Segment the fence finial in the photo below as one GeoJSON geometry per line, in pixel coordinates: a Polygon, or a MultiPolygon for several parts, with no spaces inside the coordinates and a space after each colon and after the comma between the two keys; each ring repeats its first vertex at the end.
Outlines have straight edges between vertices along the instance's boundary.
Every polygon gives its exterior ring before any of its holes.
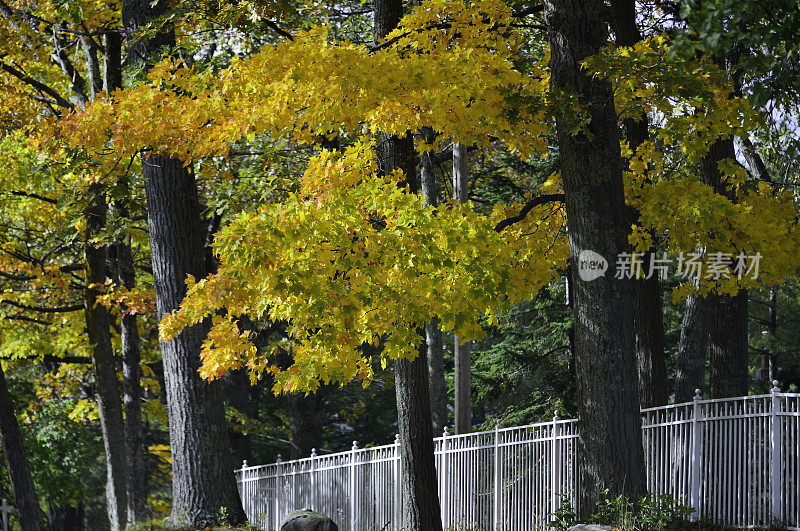
{"type": "Polygon", "coordinates": [[[701,389],[697,388],[696,390],[695,388],[695,393],[694,400],[701,400],[702,398],[702,393],[701,389]]]}
{"type": "Polygon", "coordinates": [[[443,437],[447,437],[449,434],[449,430],[448,426],[444,426],[443,431],[443,437]]]}
{"type": "Polygon", "coordinates": [[[243,469],[248,467],[248,463],[246,459],[242,461],[242,467],[243,469]]]}
{"type": "Polygon", "coordinates": [[[357,443],[358,442],[354,440],[352,444],[352,450],[354,451],[358,449],[357,443]]]}
{"type": "Polygon", "coordinates": [[[555,410],[554,413],[553,420],[556,421],[560,419],[559,414],[559,410],[555,410]]]}
{"type": "Polygon", "coordinates": [[[395,444],[398,445],[400,444],[400,435],[398,432],[395,436],[395,444]]]}
{"type": "Polygon", "coordinates": [[[311,455],[312,458],[315,458],[317,455],[317,450],[316,448],[312,448],[311,455]]]}
{"type": "Polygon", "coordinates": [[[778,380],[773,380],[772,383],[773,386],[771,391],[775,393],[780,392],[779,384],[778,380]]]}

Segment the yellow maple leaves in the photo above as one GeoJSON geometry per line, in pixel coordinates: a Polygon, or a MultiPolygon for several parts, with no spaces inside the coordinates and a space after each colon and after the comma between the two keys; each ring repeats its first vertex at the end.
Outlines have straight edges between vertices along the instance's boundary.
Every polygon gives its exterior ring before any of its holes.
{"type": "Polygon", "coordinates": [[[277,375],[278,390],[313,390],[319,381],[347,381],[354,377],[370,378],[371,368],[359,347],[366,344],[382,344],[386,358],[413,357],[421,339],[416,329],[438,314],[444,329],[456,331],[463,338],[480,338],[483,333],[478,323],[481,316],[533,296],[566,261],[567,245],[561,234],[564,218],[559,206],[540,206],[526,221],[498,233],[493,226],[520,205],[505,205],[486,217],[466,206],[450,203],[434,211],[423,199],[398,186],[399,176],[379,177],[374,172],[374,155],[367,144],[359,143],[341,153],[324,152],[309,164],[302,191],[281,204],[266,205],[237,219],[217,235],[214,246],[222,262],[218,273],[191,286],[181,309],[162,322],[162,333],[169,337],[224,307],[229,317],[247,313],[251,318],[288,322],[288,334],[294,338],[294,365],[289,371],[261,365],[245,334],[239,333],[232,318],[215,318],[203,355],[203,374],[212,378],[233,367],[246,366],[255,372],[269,370],[277,375]],[[301,195],[320,190],[316,176],[326,175],[322,196],[301,195]],[[359,164],[340,164],[354,156],[359,164]],[[347,183],[333,190],[329,183],[347,183]]]}

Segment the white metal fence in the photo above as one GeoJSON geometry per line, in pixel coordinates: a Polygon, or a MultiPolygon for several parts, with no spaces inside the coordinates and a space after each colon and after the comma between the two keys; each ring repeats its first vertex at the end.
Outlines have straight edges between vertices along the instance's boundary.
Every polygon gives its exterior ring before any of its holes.
{"type": "MultiPolygon", "coordinates": [[[[642,426],[649,490],[653,495],[669,494],[695,509],[701,517],[734,526],[760,526],[779,521],[791,529],[800,529],[800,394],[782,394],[775,387],[770,394],[717,400],[704,400],[698,395],[692,402],[642,410],[642,426]]],[[[544,528],[564,495],[575,505],[579,479],[577,421],[556,418],[549,422],[461,435],[444,435],[434,440],[443,525],[472,530],[518,531],[544,528]]],[[[361,449],[354,444],[351,451],[254,467],[245,466],[236,472],[245,511],[252,523],[266,530],[278,530],[281,519],[291,510],[307,507],[332,517],[342,531],[399,530],[399,453],[397,444],[361,449]]]]}

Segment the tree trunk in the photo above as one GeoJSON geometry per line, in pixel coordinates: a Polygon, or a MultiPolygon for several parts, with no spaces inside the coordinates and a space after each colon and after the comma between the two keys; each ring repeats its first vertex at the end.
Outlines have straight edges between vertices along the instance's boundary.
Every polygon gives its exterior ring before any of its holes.
{"type": "MultiPolygon", "coordinates": [[[[668,399],[664,342],[663,309],[661,297],[661,288],[658,275],[654,274],[648,278],[635,278],[634,283],[636,342],[639,380],[640,406],[644,408],[666,405],[668,399]]],[[[612,0],[611,5],[611,22],[617,46],[633,46],[643,38],[636,23],[636,9],[634,0],[612,0]]],[[[626,119],[623,124],[627,141],[634,152],[644,142],[649,138],[649,121],[646,114],[641,120],[626,119]]],[[[650,248],[643,258],[643,271],[646,276],[650,274],[649,267],[651,256],[654,250],[650,248]]],[[[631,225],[639,221],[639,212],[634,208],[628,207],[631,225]]]]}
{"type": "Polygon", "coordinates": [[[721,398],[747,396],[749,387],[748,350],[748,290],[741,290],[734,296],[723,294],[712,294],[710,298],[711,310],[709,327],[710,343],[710,364],[709,379],[711,398],[721,398]]]}
{"type": "Polygon", "coordinates": [[[687,298],[683,320],[676,363],[675,404],[692,401],[697,389],[703,390],[705,386],[705,369],[709,332],[709,298],[691,295],[687,298]]]}
{"type": "Polygon", "coordinates": [[[117,89],[122,87],[122,36],[117,33],[111,32],[103,34],[103,44],[105,48],[103,70],[103,90],[110,94],[117,89]]]}
{"type": "MultiPolygon", "coordinates": [[[[668,400],[664,338],[663,313],[661,295],[661,287],[656,273],[648,279],[634,279],[636,339],[636,345],[638,366],[640,401],[640,407],[645,408],[667,405],[668,400]]],[[[648,273],[651,252],[647,252],[644,257],[645,263],[649,265],[643,270],[648,273]]]]}
{"type": "Polygon", "coordinates": [[[439,327],[439,319],[435,318],[428,323],[425,328],[427,348],[429,377],[429,389],[431,408],[433,433],[438,436],[448,424],[447,394],[446,389],[444,364],[443,359],[443,340],[442,333],[439,327]]]}
{"type": "MultiPolygon", "coordinates": [[[[171,522],[175,525],[187,525],[201,528],[221,523],[239,525],[246,520],[233,472],[234,466],[218,384],[203,381],[198,374],[200,363],[199,353],[210,323],[204,322],[184,330],[175,339],[160,342],[164,368],[165,391],[169,418],[173,489],[171,522]]],[[[205,236],[202,226],[197,187],[194,177],[180,160],[155,155],[141,157],[148,209],[149,232],[158,315],[159,319],[178,308],[186,294],[185,280],[189,274],[201,279],[205,274],[205,236]]],[[[124,0],[123,5],[123,21],[128,34],[146,25],[148,21],[164,12],[168,7],[166,2],[153,3],[146,0],[124,0]]],[[[168,30],[159,33],[148,41],[130,45],[132,63],[143,62],[161,46],[175,47],[174,31],[168,30]]]]}
{"type": "MultiPolygon", "coordinates": [[[[440,508],[437,487],[428,378],[427,345],[423,339],[415,360],[399,359],[395,365],[399,440],[400,446],[402,503],[400,527],[411,531],[430,531],[442,529],[440,508]]],[[[416,175],[413,138],[410,133],[405,138],[383,135],[382,141],[377,150],[380,171],[388,173],[397,168],[403,169],[412,192],[418,193],[421,187],[416,175]]],[[[402,0],[373,0],[374,39],[376,43],[396,27],[403,15],[402,0]]],[[[424,328],[418,331],[424,337],[424,328]]]]}
{"type": "MultiPolygon", "coordinates": [[[[186,525],[202,528],[220,523],[224,514],[227,524],[236,525],[246,521],[233,473],[234,463],[229,451],[230,443],[226,429],[223,407],[218,385],[201,380],[199,373],[201,345],[208,332],[209,322],[204,322],[184,330],[174,339],[160,342],[163,359],[172,457],[173,489],[171,522],[175,525],[186,525]]],[[[186,294],[185,280],[190,274],[198,278],[205,276],[204,233],[201,226],[198,194],[195,179],[180,160],[150,155],[142,160],[148,209],[149,230],[155,288],[159,320],[179,307],[186,294]]]]}
{"type": "MultiPolygon", "coordinates": [[[[123,389],[125,444],[128,469],[127,497],[128,505],[128,523],[137,524],[144,519],[146,491],[142,452],[143,432],[141,408],[142,391],[141,386],[141,369],[140,340],[136,315],[126,313],[126,308],[122,306],[123,314],[121,320],[121,345],[123,365],[123,389]]],[[[118,282],[126,288],[132,290],[135,286],[135,273],[130,244],[125,240],[119,240],[117,244],[117,268],[118,282]]]]}
{"type": "MultiPolygon", "coordinates": [[[[740,290],[736,296],[712,293],[709,297],[709,322],[710,360],[709,383],[712,398],[720,398],[747,395],[749,386],[748,317],[748,295],[746,290],[740,290]]],[[[735,202],[736,197],[732,190],[727,189],[718,168],[719,161],[736,158],[733,138],[728,137],[715,142],[703,160],[701,169],[704,181],[718,193],[735,202]]]]}
{"type": "MultiPolygon", "coordinates": [[[[434,434],[440,434],[448,422],[447,396],[443,356],[443,337],[439,325],[439,319],[435,317],[425,326],[426,339],[428,351],[429,387],[433,429],[434,434]]],[[[422,192],[427,204],[434,207],[438,206],[438,200],[439,188],[430,152],[423,152],[420,158],[420,177],[422,192]]],[[[433,133],[425,127],[423,133],[429,143],[433,142],[433,133]]]]}
{"type": "Polygon", "coordinates": [[[50,531],[82,531],[84,528],[84,520],[85,510],[83,502],[79,502],[77,506],[61,506],[50,501],[48,515],[49,517],[50,531]]]}
{"type": "MultiPolygon", "coordinates": [[[[556,123],[569,232],[571,257],[580,273],[582,252],[594,250],[614,265],[617,256],[628,248],[628,217],[625,210],[618,128],[611,84],[582,72],[580,61],[596,53],[607,43],[603,1],[545,0],[545,13],[551,49],[551,89],[576,93],[589,115],[588,132],[573,133],[573,124],[563,115],[557,115],[556,123]]],[[[646,492],[645,473],[639,408],[634,319],[634,299],[632,282],[609,275],[589,281],[576,276],[573,288],[575,319],[574,341],[578,394],[579,427],[586,482],[581,510],[588,511],[600,492],[607,488],[611,496],[621,495],[634,500],[646,492]]]]}
{"type": "MultiPolygon", "coordinates": [[[[222,390],[225,404],[233,408],[246,417],[251,418],[253,414],[249,395],[250,384],[248,374],[244,368],[231,371],[221,378],[222,390]]],[[[234,462],[238,467],[244,461],[253,462],[252,449],[250,435],[230,426],[228,432],[231,444],[231,452],[234,462]]]]}
{"type": "Polygon", "coordinates": [[[399,438],[400,444],[402,506],[400,524],[403,530],[416,531],[430,531],[442,529],[441,514],[437,486],[430,404],[427,381],[427,345],[423,342],[420,347],[418,357],[412,361],[400,358],[395,364],[399,438]]]}
{"type": "Polygon", "coordinates": [[[2,436],[0,440],[5,455],[14,497],[14,503],[21,525],[22,531],[44,531],[45,527],[38,496],[35,489],[26,453],[24,448],[22,435],[15,414],[12,399],[10,395],[0,361],[0,432],[2,436]]]}
{"type": "MultiPolygon", "coordinates": [[[[455,434],[463,434],[471,432],[472,424],[471,383],[470,360],[470,342],[462,343],[457,335],[454,338],[454,383],[455,397],[454,404],[455,434]]],[[[459,203],[466,203],[468,199],[468,192],[469,182],[467,148],[456,141],[453,146],[453,197],[459,203]]]]}
{"type": "Polygon", "coordinates": [[[84,294],[85,317],[89,341],[92,347],[93,370],[96,384],[97,400],[105,451],[107,475],[106,498],[109,522],[111,530],[124,529],[127,523],[127,493],[128,471],[125,449],[126,444],[121,401],[114,354],[111,343],[110,330],[110,315],[105,306],[95,303],[106,280],[107,247],[103,246],[96,247],[92,240],[104,227],[106,219],[106,205],[105,196],[97,183],[89,187],[89,204],[85,213],[86,229],[84,249],[87,287],[84,294]]]}
{"type": "Polygon", "coordinates": [[[321,401],[317,393],[308,396],[298,395],[293,395],[289,398],[291,402],[291,442],[290,459],[308,458],[314,448],[320,448],[322,441],[322,430],[321,401]]]}

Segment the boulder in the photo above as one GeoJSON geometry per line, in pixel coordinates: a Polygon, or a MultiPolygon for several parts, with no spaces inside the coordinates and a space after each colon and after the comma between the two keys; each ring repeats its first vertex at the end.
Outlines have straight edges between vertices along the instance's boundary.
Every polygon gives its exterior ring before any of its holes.
{"type": "Polygon", "coordinates": [[[338,527],[332,519],[321,514],[314,512],[307,508],[292,511],[285,516],[281,524],[280,531],[338,531],[338,527]]]}

